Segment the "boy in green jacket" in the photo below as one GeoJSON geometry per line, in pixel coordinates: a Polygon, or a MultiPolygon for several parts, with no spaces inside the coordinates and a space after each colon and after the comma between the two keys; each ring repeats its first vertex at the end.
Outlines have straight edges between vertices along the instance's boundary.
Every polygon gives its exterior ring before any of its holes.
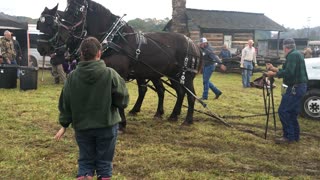
{"type": "Polygon", "coordinates": [[[100,60],[101,54],[101,46],[99,42],[96,38],[90,37],[83,41],[80,48],[82,61],[78,65],[76,69],[69,76],[60,95],[59,104],[59,121],[62,127],[55,136],[58,141],[64,134],[67,128],[71,123],[75,131],[76,140],[79,147],[78,172],[77,179],[92,179],[96,171],[98,179],[105,180],[110,179],[112,175],[112,162],[114,154],[117,135],[118,125],[121,119],[117,108],[125,108],[128,104],[129,95],[124,81],[116,71],[107,67],[104,62],[100,60]]]}

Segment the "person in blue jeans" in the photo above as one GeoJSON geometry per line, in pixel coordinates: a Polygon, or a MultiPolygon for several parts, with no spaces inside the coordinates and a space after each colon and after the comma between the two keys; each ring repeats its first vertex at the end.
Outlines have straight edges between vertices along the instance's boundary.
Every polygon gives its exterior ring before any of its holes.
{"type": "Polygon", "coordinates": [[[256,52],[254,47],[253,46],[254,43],[253,40],[248,40],[248,44],[242,51],[241,59],[240,64],[240,68],[242,68],[242,80],[243,88],[246,88],[251,87],[250,82],[253,71],[253,63],[256,67],[257,65],[256,56],[256,52]]]}
{"type": "Polygon", "coordinates": [[[96,38],[90,37],[82,41],[80,48],[82,61],[80,61],[76,69],[68,76],[61,93],[59,101],[59,121],[62,127],[55,136],[58,141],[64,134],[68,126],[72,124],[79,149],[78,169],[77,180],[93,179],[95,172],[99,180],[109,180],[112,176],[112,163],[114,155],[117,137],[118,125],[121,119],[117,108],[125,108],[128,104],[129,95],[124,81],[116,71],[111,68],[106,67],[104,61],[100,60],[101,54],[101,44],[96,38]]]}
{"type": "Polygon", "coordinates": [[[221,51],[220,50],[219,57],[222,59],[227,59],[232,57],[231,53],[228,49],[227,45],[225,44],[224,44],[221,51]]]}
{"type": "Polygon", "coordinates": [[[202,50],[204,62],[203,73],[203,91],[202,98],[203,100],[207,100],[208,98],[208,94],[209,88],[213,91],[215,95],[215,99],[218,99],[222,94],[222,92],[211,82],[210,81],[211,76],[215,69],[217,63],[219,63],[222,70],[225,70],[225,66],[223,65],[221,61],[214,53],[214,51],[212,47],[210,47],[206,38],[201,38],[200,41],[200,46],[202,50]]]}
{"type": "Polygon", "coordinates": [[[303,97],[307,90],[307,85],[308,77],[306,71],[305,61],[303,55],[299,52],[296,49],[295,41],[292,39],[285,39],[283,42],[283,47],[286,58],[285,64],[284,64],[282,69],[275,68],[272,64],[268,63],[266,66],[268,70],[267,75],[269,77],[276,77],[283,78],[283,83],[287,85],[288,87],[282,97],[278,112],[282,126],[283,130],[283,137],[277,138],[275,142],[278,144],[282,144],[287,143],[296,142],[300,140],[300,127],[298,121],[298,116],[300,112],[301,108],[301,101],[303,97]]]}

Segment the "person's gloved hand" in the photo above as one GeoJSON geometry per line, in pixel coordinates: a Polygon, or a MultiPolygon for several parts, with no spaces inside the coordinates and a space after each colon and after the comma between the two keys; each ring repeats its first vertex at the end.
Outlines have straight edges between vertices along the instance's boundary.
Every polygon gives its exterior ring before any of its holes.
{"type": "Polygon", "coordinates": [[[244,68],[243,63],[241,63],[240,66],[240,68],[244,68]]]}

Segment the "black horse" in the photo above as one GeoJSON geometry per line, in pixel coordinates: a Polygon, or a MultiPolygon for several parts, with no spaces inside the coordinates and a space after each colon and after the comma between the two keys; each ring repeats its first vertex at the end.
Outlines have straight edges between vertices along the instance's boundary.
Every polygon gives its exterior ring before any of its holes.
{"type": "MultiPolygon", "coordinates": [[[[54,42],[53,41],[56,37],[58,29],[58,18],[64,13],[60,11],[57,11],[58,5],[52,9],[45,8],[40,17],[37,23],[37,29],[44,34],[41,34],[39,39],[37,48],[41,55],[45,55],[52,54],[56,50],[64,45],[66,43],[59,44],[59,45],[54,42]],[[51,43],[55,43],[53,47],[51,43]]],[[[153,117],[160,118],[164,113],[163,107],[164,91],[165,89],[162,83],[161,79],[151,79],[155,87],[155,88],[150,87],[157,92],[159,101],[158,102],[158,106],[157,111],[153,117]]],[[[138,98],[133,108],[128,112],[131,114],[135,114],[140,111],[143,100],[147,91],[148,81],[141,79],[136,79],[137,81],[139,91],[138,98]]],[[[123,111],[121,109],[120,113],[123,121],[119,124],[121,129],[126,126],[126,119],[123,111]]]]}
{"type": "Polygon", "coordinates": [[[101,5],[91,0],[69,0],[68,5],[63,16],[59,18],[58,31],[54,36],[56,49],[61,44],[67,43],[70,54],[77,54],[82,39],[87,36],[94,36],[102,42],[105,48],[104,59],[107,66],[114,68],[120,75],[126,79],[154,79],[159,80],[163,76],[167,76],[171,82],[171,86],[176,90],[177,96],[177,100],[169,120],[177,120],[178,116],[181,112],[181,109],[185,93],[188,93],[188,112],[184,124],[191,124],[193,121],[193,115],[195,99],[194,93],[193,80],[201,65],[201,56],[200,49],[188,38],[182,34],[161,32],[162,33],[137,33],[120,18],[112,13],[101,5]]]}

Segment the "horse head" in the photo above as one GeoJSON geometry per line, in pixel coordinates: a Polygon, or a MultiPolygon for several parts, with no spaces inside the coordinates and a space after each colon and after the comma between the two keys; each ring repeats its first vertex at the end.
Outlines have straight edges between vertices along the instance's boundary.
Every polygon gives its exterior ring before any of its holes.
{"type": "Polygon", "coordinates": [[[60,4],[57,4],[54,8],[50,9],[46,7],[45,8],[41,14],[41,15],[37,22],[37,28],[42,34],[39,35],[39,38],[37,42],[37,49],[41,55],[49,55],[54,52],[57,47],[56,38],[58,31],[59,24],[58,19],[62,16],[64,12],[58,10],[58,5],[60,4]]]}
{"type": "Polygon", "coordinates": [[[50,9],[49,10],[46,6],[45,8],[37,22],[37,29],[41,32],[50,36],[54,36],[57,31],[57,20],[59,13],[57,9],[58,9],[58,3],[54,8],[50,9]]]}

